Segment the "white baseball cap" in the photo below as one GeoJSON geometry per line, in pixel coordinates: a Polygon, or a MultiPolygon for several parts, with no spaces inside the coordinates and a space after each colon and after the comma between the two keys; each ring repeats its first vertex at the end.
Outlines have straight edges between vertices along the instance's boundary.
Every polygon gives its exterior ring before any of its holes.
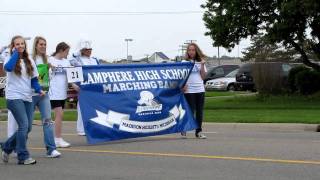
{"type": "Polygon", "coordinates": [[[79,44],[78,45],[78,50],[80,51],[84,49],[92,49],[92,42],[89,40],[80,40],[79,44]]]}

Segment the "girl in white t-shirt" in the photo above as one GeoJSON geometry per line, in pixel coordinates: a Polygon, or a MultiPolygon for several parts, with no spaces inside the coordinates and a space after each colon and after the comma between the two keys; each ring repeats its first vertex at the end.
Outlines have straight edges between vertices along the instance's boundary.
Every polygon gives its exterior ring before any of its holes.
{"type": "MultiPolygon", "coordinates": [[[[205,92],[204,83],[203,81],[207,72],[204,59],[204,55],[196,43],[192,43],[187,46],[187,51],[185,59],[194,63],[194,66],[185,86],[183,90],[184,90],[185,96],[192,111],[195,115],[196,123],[197,121],[198,127],[195,133],[196,138],[203,139],[207,137],[201,133],[202,131],[203,112],[205,96],[205,92]]],[[[186,136],[186,132],[181,132],[182,136],[186,136]]]]}
{"type": "MultiPolygon", "coordinates": [[[[48,93],[41,97],[39,94],[34,93],[32,97],[32,110],[35,111],[36,107],[39,109],[40,114],[43,125],[44,141],[47,152],[47,157],[54,158],[60,157],[61,153],[57,151],[54,139],[54,127],[51,116],[51,107],[48,93]]],[[[46,47],[47,43],[45,38],[38,36],[34,38],[33,50],[32,48],[33,53],[30,57],[30,60],[35,62],[38,71],[39,77],[38,76],[39,83],[44,90],[48,91],[48,64],[46,51],[46,47]]],[[[12,136],[16,130],[18,126],[15,119],[10,111],[8,111],[8,137],[12,136]]],[[[27,132],[30,132],[32,128],[31,124],[27,132]]],[[[33,121],[33,115],[32,118],[33,121]]]]}
{"type": "Polygon", "coordinates": [[[57,45],[56,50],[49,59],[49,64],[51,71],[50,76],[49,95],[52,109],[54,110],[55,118],[55,142],[57,147],[70,147],[70,143],[66,142],[61,136],[62,132],[63,111],[67,97],[67,91],[68,85],[66,73],[65,68],[70,66],[70,62],[66,59],[70,50],[70,46],[64,42],[62,42],[57,45]]]}
{"type": "Polygon", "coordinates": [[[18,128],[16,132],[2,144],[1,148],[2,150],[1,157],[4,163],[8,163],[9,159],[9,156],[15,149],[17,153],[18,164],[27,165],[35,164],[36,160],[32,159],[27,148],[27,142],[28,130],[32,125],[32,98],[33,90],[41,96],[43,97],[45,93],[41,88],[38,81],[38,75],[37,68],[35,64],[29,57],[27,50],[25,41],[22,36],[16,36],[12,38],[10,50],[10,56],[5,60],[4,64],[4,68],[7,72],[6,95],[7,108],[11,111],[18,125],[18,128]]]}

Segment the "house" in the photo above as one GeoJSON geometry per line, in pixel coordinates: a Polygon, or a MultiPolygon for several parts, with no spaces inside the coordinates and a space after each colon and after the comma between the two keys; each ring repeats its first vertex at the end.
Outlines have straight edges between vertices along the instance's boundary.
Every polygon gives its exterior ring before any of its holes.
{"type": "Polygon", "coordinates": [[[115,63],[120,64],[138,64],[145,63],[149,63],[148,59],[147,58],[143,58],[143,59],[136,60],[132,59],[133,60],[122,59],[118,61],[113,62],[115,63]]]}
{"type": "Polygon", "coordinates": [[[133,64],[150,63],[159,63],[174,62],[169,58],[162,52],[154,52],[150,57],[146,57],[139,59],[132,59],[126,60],[128,59],[122,59],[114,62],[114,63],[123,64],[128,64],[135,63],[133,64]]]}
{"type": "Polygon", "coordinates": [[[156,52],[152,54],[148,59],[150,63],[160,63],[171,62],[170,58],[169,58],[162,52],[156,52]]]}
{"type": "Polygon", "coordinates": [[[143,64],[150,63],[148,59],[149,58],[141,58],[143,59],[136,60],[132,60],[132,64],[133,63],[143,64]]]}

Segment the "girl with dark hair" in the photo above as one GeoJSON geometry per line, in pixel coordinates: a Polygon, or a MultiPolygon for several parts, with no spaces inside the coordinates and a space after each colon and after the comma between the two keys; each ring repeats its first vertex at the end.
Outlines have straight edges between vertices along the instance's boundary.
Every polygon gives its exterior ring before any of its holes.
{"type": "Polygon", "coordinates": [[[62,129],[63,111],[67,97],[67,91],[68,85],[66,73],[65,68],[71,66],[69,61],[66,59],[70,50],[70,46],[63,41],[56,46],[56,50],[49,59],[49,65],[51,68],[50,80],[49,91],[49,95],[52,109],[54,110],[55,120],[55,142],[57,147],[64,147],[62,148],[70,147],[70,143],[66,142],[62,137],[62,129]]]}

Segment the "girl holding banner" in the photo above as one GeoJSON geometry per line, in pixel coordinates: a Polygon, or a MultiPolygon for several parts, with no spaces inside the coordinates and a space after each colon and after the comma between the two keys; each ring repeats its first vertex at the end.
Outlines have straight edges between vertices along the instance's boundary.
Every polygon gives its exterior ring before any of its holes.
{"type": "Polygon", "coordinates": [[[56,50],[49,59],[49,64],[51,71],[50,76],[49,95],[52,109],[54,110],[55,118],[55,142],[57,147],[61,147],[63,148],[70,147],[70,143],[66,142],[62,137],[62,127],[63,111],[67,97],[67,93],[68,85],[66,73],[65,68],[70,67],[70,62],[66,59],[70,50],[70,46],[63,41],[56,46],[56,50]]]}
{"type": "MultiPolygon", "coordinates": [[[[201,133],[202,131],[203,112],[205,95],[204,80],[207,70],[205,64],[204,58],[205,56],[202,52],[198,45],[194,43],[190,43],[187,47],[186,57],[185,57],[187,61],[190,61],[194,62],[194,66],[192,71],[188,79],[185,88],[184,86],[184,91],[186,99],[192,111],[195,115],[196,123],[197,121],[198,127],[195,133],[196,138],[202,139],[206,139],[205,135],[201,133]]],[[[185,137],[186,137],[186,133],[182,131],[181,135],[185,137]]]]}
{"type": "Polygon", "coordinates": [[[1,148],[2,149],[1,158],[7,164],[9,160],[9,156],[15,149],[17,153],[18,164],[27,165],[36,164],[36,160],[31,158],[26,146],[27,146],[27,140],[28,130],[31,129],[32,123],[32,99],[33,89],[41,96],[45,96],[45,92],[42,90],[37,78],[38,74],[36,66],[34,61],[30,60],[27,50],[26,45],[25,39],[21,36],[16,36],[12,38],[10,49],[10,55],[5,61],[4,69],[7,71],[7,82],[6,93],[7,107],[12,113],[18,125],[17,131],[9,138],[3,144],[1,148]]]}
{"type": "MultiPolygon", "coordinates": [[[[39,96],[38,94],[34,93],[32,97],[32,108],[33,112],[37,106],[40,112],[43,127],[44,137],[44,142],[46,147],[47,153],[47,157],[51,158],[55,158],[60,157],[61,153],[56,150],[56,145],[54,139],[54,132],[53,130],[54,126],[51,117],[51,109],[50,100],[48,94],[46,94],[43,96],[39,96]]],[[[33,55],[29,58],[34,61],[37,66],[37,68],[39,75],[38,79],[42,89],[48,91],[49,85],[49,70],[47,57],[46,52],[46,41],[43,37],[35,37],[33,47],[33,55]]],[[[8,134],[9,138],[13,134],[16,129],[17,125],[15,120],[13,116],[10,111],[8,114],[8,134]]],[[[29,127],[28,132],[30,132],[32,128],[32,121],[29,127]]],[[[33,120],[33,115],[31,119],[33,120]]],[[[34,115],[34,113],[31,114],[34,115]]]]}
{"type": "MultiPolygon", "coordinates": [[[[99,63],[98,59],[91,57],[92,51],[92,45],[91,41],[87,40],[81,40],[79,43],[78,47],[79,51],[71,61],[70,61],[72,66],[94,65],[99,65],[99,63]]],[[[78,115],[77,122],[77,132],[79,136],[85,136],[85,134],[83,122],[79,103],[77,103],[77,111],[78,115]]],[[[80,90],[79,86],[73,83],[72,86],[78,93],[80,90]]]]}

